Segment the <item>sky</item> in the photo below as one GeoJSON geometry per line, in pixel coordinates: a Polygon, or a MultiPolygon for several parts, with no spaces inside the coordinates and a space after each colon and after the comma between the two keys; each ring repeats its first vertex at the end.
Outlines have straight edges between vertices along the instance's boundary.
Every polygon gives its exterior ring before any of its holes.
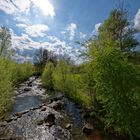
{"type": "MultiPolygon", "coordinates": [[[[15,59],[18,61],[32,60],[35,49],[42,47],[57,54],[62,54],[60,55],[68,54],[73,60],[79,61],[78,57],[82,51],[86,51],[84,47],[80,46],[75,42],[79,41],[83,41],[89,39],[93,35],[98,33],[98,29],[104,21],[109,15],[110,11],[118,6],[119,0],[0,0],[0,26],[5,26],[9,28],[12,36],[12,47],[16,49],[15,59]]],[[[140,0],[125,0],[125,6],[128,10],[128,17],[129,19],[137,30],[140,31],[140,0]]],[[[139,32],[136,37],[140,38],[139,32]]]]}

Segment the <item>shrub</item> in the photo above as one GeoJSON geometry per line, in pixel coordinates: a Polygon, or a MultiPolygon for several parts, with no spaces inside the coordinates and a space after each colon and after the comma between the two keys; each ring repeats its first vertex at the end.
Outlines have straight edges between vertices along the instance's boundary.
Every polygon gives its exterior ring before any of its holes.
{"type": "Polygon", "coordinates": [[[59,61],[57,65],[53,74],[53,79],[54,89],[57,90],[62,91],[60,92],[66,93],[67,91],[67,74],[68,74],[70,69],[69,66],[65,61],[61,60],[62,61],[59,61]]]}
{"type": "Polygon", "coordinates": [[[46,64],[44,71],[42,75],[42,80],[43,84],[46,88],[50,90],[53,89],[53,79],[52,74],[53,76],[54,67],[53,63],[49,62],[50,63],[46,64]]]}

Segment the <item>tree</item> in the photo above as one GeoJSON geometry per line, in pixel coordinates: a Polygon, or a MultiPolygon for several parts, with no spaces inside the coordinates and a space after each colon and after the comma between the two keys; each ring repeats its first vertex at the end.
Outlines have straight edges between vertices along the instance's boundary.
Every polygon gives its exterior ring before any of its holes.
{"type": "Polygon", "coordinates": [[[118,8],[120,9],[114,9],[110,14],[109,18],[106,20],[105,21],[99,29],[99,38],[101,41],[103,37],[106,42],[108,38],[112,38],[117,44],[117,47],[123,51],[128,51],[132,48],[136,47],[139,43],[138,42],[134,37],[134,35],[136,32],[136,31],[131,24],[127,18],[127,11],[122,8],[118,8]],[[105,39],[106,37],[106,41],[105,39]]]}
{"type": "Polygon", "coordinates": [[[52,62],[55,66],[57,62],[57,59],[55,55],[51,52],[50,52],[46,49],[41,48],[37,50],[36,51],[34,55],[34,65],[40,69],[38,70],[42,72],[45,66],[48,62],[52,62]]]}
{"type": "Polygon", "coordinates": [[[0,56],[7,57],[9,57],[11,54],[11,48],[10,50],[11,44],[11,37],[10,30],[9,29],[5,27],[1,27],[0,32],[0,56]]]}
{"type": "Polygon", "coordinates": [[[48,50],[41,48],[37,50],[36,51],[34,57],[34,64],[38,66],[43,66],[43,68],[46,64],[48,60],[49,56],[48,50]]]}

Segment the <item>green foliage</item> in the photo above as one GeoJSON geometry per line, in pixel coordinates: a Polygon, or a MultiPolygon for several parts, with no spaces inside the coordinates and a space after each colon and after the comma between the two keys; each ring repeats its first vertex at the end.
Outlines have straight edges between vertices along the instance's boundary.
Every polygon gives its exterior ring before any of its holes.
{"type": "MultiPolygon", "coordinates": [[[[88,90],[92,91],[93,96],[95,93],[97,100],[103,104],[105,126],[106,128],[113,127],[115,131],[119,132],[121,134],[125,134],[130,136],[130,139],[133,139],[133,136],[137,136],[140,137],[139,133],[140,131],[140,123],[139,119],[140,109],[140,98],[139,94],[140,90],[140,70],[139,66],[131,63],[136,57],[130,52],[128,53],[131,47],[135,47],[139,42],[133,38],[134,33],[135,33],[133,29],[125,16],[125,12],[118,9],[114,9],[111,13],[109,17],[102,25],[99,30],[99,36],[91,41],[88,46],[89,48],[88,57],[89,55],[89,61],[87,65],[86,75],[85,79],[88,90]]],[[[138,59],[138,54],[137,57],[138,59]]]]}
{"type": "Polygon", "coordinates": [[[18,64],[10,60],[7,60],[3,58],[0,58],[0,119],[4,114],[5,116],[5,114],[9,108],[12,102],[11,100],[13,95],[12,89],[19,83],[23,81],[28,78],[28,77],[32,75],[33,71],[32,70],[32,65],[30,63],[18,64]]]}
{"type": "Polygon", "coordinates": [[[124,51],[128,51],[132,48],[136,47],[139,43],[138,42],[134,37],[134,35],[136,32],[132,25],[130,23],[127,18],[127,14],[126,10],[120,9],[114,9],[110,14],[107,20],[105,20],[105,21],[99,29],[99,38],[102,40],[100,41],[104,43],[108,40],[105,39],[111,38],[117,43],[117,47],[124,51]]]}
{"type": "Polygon", "coordinates": [[[87,92],[86,92],[84,83],[83,76],[82,74],[78,74],[74,73],[79,69],[79,65],[78,67],[67,63],[68,62],[64,60],[60,60],[56,66],[55,68],[53,64],[54,63],[49,62],[46,66],[42,75],[42,81],[44,86],[48,89],[54,89],[61,92],[70,98],[71,98],[77,102],[88,108],[90,108],[92,103],[91,100],[91,99],[87,92]]]}
{"type": "Polygon", "coordinates": [[[64,61],[62,60],[60,61],[59,61],[56,67],[53,75],[54,89],[57,90],[58,90],[64,93],[67,92],[67,86],[68,82],[67,79],[67,75],[70,71],[69,65],[64,61]]]}
{"type": "Polygon", "coordinates": [[[75,102],[79,103],[88,108],[92,107],[91,106],[91,99],[87,92],[86,93],[85,86],[83,78],[83,75],[81,74],[76,74],[75,71],[80,68],[77,68],[76,66],[68,64],[66,61],[62,60],[60,61],[59,61],[54,71],[53,76],[53,81],[54,89],[63,93],[70,98],[71,98],[76,101],[75,102]]]}
{"type": "Polygon", "coordinates": [[[49,62],[50,63],[46,64],[45,68],[42,75],[42,80],[43,84],[46,88],[50,90],[53,89],[53,79],[52,74],[53,76],[54,67],[53,63],[49,62]]]}
{"type": "Polygon", "coordinates": [[[124,134],[128,134],[130,135],[134,134],[138,135],[140,131],[139,129],[140,123],[138,116],[138,113],[140,113],[139,103],[138,101],[134,99],[134,95],[138,95],[138,87],[140,87],[140,76],[137,69],[131,64],[128,62],[123,53],[116,49],[115,50],[112,43],[112,46],[105,47],[100,50],[94,49],[94,59],[93,63],[94,69],[93,73],[94,73],[95,86],[97,94],[101,98],[104,105],[104,107],[106,111],[105,121],[106,127],[108,127],[112,125],[116,126],[116,130],[124,134]]]}
{"type": "Polygon", "coordinates": [[[8,107],[11,102],[10,98],[12,94],[11,95],[12,87],[11,79],[10,76],[11,78],[10,71],[11,70],[4,70],[7,69],[8,65],[7,63],[9,62],[2,60],[4,59],[0,59],[0,117],[2,117],[5,112],[6,112],[8,107]]]}
{"type": "Polygon", "coordinates": [[[92,99],[91,97],[86,90],[85,84],[83,79],[83,75],[81,74],[76,74],[70,73],[72,74],[68,74],[67,77],[67,96],[71,98],[76,102],[81,104],[82,105],[87,108],[91,108],[92,106],[92,99]]]}

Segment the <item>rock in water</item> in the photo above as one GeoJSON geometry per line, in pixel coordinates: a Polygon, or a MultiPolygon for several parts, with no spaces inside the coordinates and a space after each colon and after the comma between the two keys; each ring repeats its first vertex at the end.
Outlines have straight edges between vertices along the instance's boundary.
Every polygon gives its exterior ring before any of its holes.
{"type": "Polygon", "coordinates": [[[87,135],[90,135],[93,131],[94,129],[92,125],[87,123],[87,124],[84,125],[82,129],[83,133],[87,135]]]}
{"type": "Polygon", "coordinates": [[[31,88],[29,87],[25,87],[24,90],[26,92],[31,91],[31,88]]]}
{"type": "Polygon", "coordinates": [[[52,126],[55,122],[55,115],[52,113],[50,113],[47,115],[48,116],[44,118],[44,122],[45,122],[47,126],[52,126]]]}
{"type": "Polygon", "coordinates": [[[22,117],[22,113],[21,112],[17,112],[16,114],[15,112],[15,117],[16,115],[19,119],[20,118],[22,117]]]}
{"type": "Polygon", "coordinates": [[[56,109],[61,109],[63,106],[64,105],[63,102],[62,103],[59,99],[58,101],[54,101],[50,104],[48,106],[52,108],[58,110],[56,109]]]}
{"type": "Polygon", "coordinates": [[[46,111],[46,108],[44,106],[42,109],[41,107],[41,111],[46,111]]]}
{"type": "Polygon", "coordinates": [[[60,96],[57,96],[52,99],[51,98],[51,102],[60,100],[65,96],[62,95],[58,95],[60,96]]]}
{"type": "Polygon", "coordinates": [[[8,124],[9,123],[13,121],[13,118],[9,118],[5,120],[8,124]]]}
{"type": "Polygon", "coordinates": [[[67,124],[65,127],[65,129],[69,130],[70,128],[71,130],[72,125],[71,124],[67,124]]]}

